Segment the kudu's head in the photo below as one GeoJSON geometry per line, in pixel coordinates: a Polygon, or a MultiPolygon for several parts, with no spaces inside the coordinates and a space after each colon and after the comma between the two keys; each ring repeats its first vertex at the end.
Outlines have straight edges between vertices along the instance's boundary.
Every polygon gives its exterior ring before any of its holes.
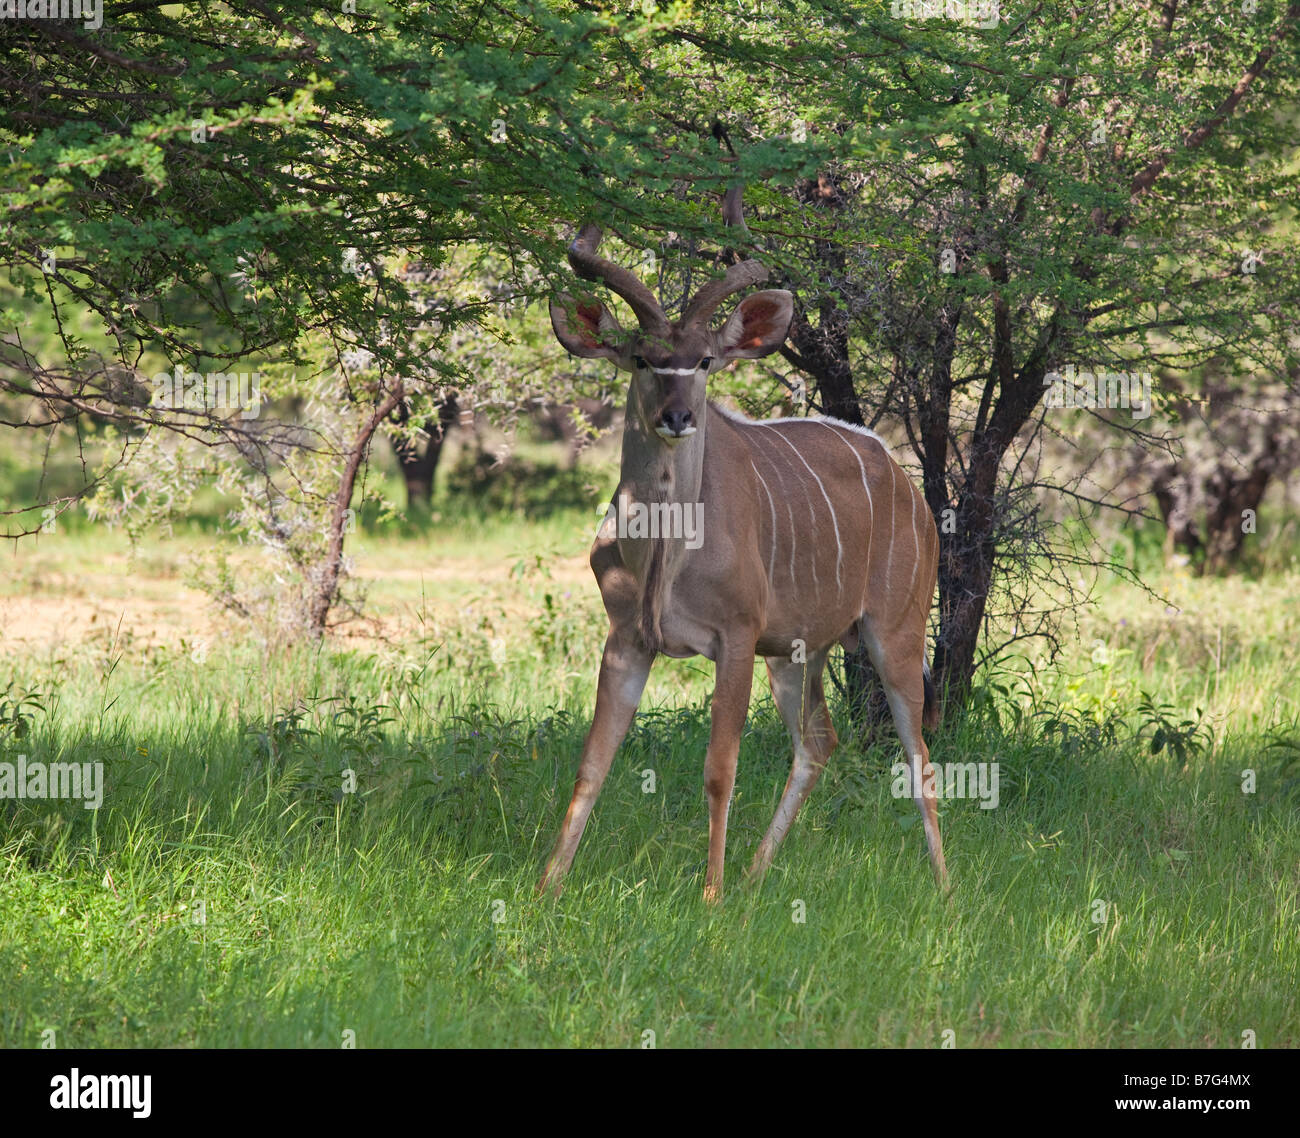
{"type": "MultiPolygon", "coordinates": [[[[764,357],[779,348],[785,339],[794,313],[791,292],[778,289],[759,291],[745,298],[718,329],[709,320],[725,298],[766,280],[768,271],[756,260],[746,260],[730,266],[723,277],[711,280],[688,302],[679,320],[671,322],[648,287],[633,272],[597,255],[602,231],[591,224],[584,226],[568,249],[569,260],[577,277],[601,282],[628,301],[640,326],[635,332],[625,331],[605,305],[594,298],[555,297],[549,308],[557,340],[572,354],[588,358],[607,358],[634,376],[632,408],[647,433],[674,447],[695,433],[704,416],[707,377],[736,359],[764,357]]],[[[745,229],[740,214],[740,190],[731,190],[724,200],[724,220],[745,229]]]]}

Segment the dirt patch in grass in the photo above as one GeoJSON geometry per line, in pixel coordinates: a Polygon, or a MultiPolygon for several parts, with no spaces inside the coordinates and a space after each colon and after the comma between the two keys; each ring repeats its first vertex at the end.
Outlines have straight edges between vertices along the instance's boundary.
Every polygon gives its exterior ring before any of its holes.
{"type": "MultiPolygon", "coordinates": [[[[28,572],[14,592],[0,595],[0,655],[54,649],[98,640],[109,646],[116,642],[141,647],[188,647],[199,652],[225,638],[247,635],[250,631],[215,608],[202,591],[184,584],[174,573],[148,574],[122,556],[110,556],[76,576],[60,571],[28,572]]],[[[442,624],[487,606],[507,617],[526,621],[539,611],[531,593],[542,584],[535,579],[525,584],[513,576],[510,562],[458,561],[415,567],[356,566],[353,577],[370,596],[362,619],[347,620],[333,633],[334,640],[356,646],[390,642],[417,634],[432,622],[442,624]]],[[[596,588],[584,555],[551,562],[546,587],[562,592],[596,588]]]]}

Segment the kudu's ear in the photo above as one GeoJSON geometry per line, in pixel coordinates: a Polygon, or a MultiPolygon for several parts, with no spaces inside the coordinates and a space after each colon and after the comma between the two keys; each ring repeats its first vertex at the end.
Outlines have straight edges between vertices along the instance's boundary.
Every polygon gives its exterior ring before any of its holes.
{"type": "Polygon", "coordinates": [[[628,338],[616,319],[603,303],[593,298],[575,298],[566,294],[559,294],[550,301],[550,313],[553,329],[558,340],[569,353],[586,358],[608,358],[625,367],[628,338]]]}
{"type": "Polygon", "coordinates": [[[757,358],[765,356],[778,349],[785,340],[793,318],[793,297],[791,292],[781,289],[759,291],[749,296],[738,305],[716,336],[717,354],[727,360],[741,358],[757,358]]]}

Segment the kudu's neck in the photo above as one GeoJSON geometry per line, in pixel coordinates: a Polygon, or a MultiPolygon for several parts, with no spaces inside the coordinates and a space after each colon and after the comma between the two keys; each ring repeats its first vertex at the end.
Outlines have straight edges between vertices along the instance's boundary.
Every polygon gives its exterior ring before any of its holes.
{"type": "Polygon", "coordinates": [[[695,433],[670,446],[646,425],[635,382],[630,389],[624,428],[618,510],[622,518],[640,514],[640,525],[619,523],[619,548],[625,564],[641,584],[639,625],[645,645],[654,653],[663,650],[661,615],[689,550],[699,549],[703,541],[701,496],[707,423],[707,406],[701,409],[695,433]]]}
{"type": "Polygon", "coordinates": [[[621,486],[636,501],[697,503],[700,499],[707,428],[707,406],[701,411],[695,433],[675,445],[668,444],[646,426],[638,401],[635,381],[630,388],[623,435],[621,463],[621,486]]]}

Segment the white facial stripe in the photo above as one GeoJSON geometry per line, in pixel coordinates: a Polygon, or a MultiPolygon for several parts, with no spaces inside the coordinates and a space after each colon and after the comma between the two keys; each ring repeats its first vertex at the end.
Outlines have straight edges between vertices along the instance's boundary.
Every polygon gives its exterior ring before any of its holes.
{"type": "Polygon", "coordinates": [[[688,376],[696,374],[697,368],[680,368],[652,367],[652,371],[658,375],[669,375],[688,376]]]}

